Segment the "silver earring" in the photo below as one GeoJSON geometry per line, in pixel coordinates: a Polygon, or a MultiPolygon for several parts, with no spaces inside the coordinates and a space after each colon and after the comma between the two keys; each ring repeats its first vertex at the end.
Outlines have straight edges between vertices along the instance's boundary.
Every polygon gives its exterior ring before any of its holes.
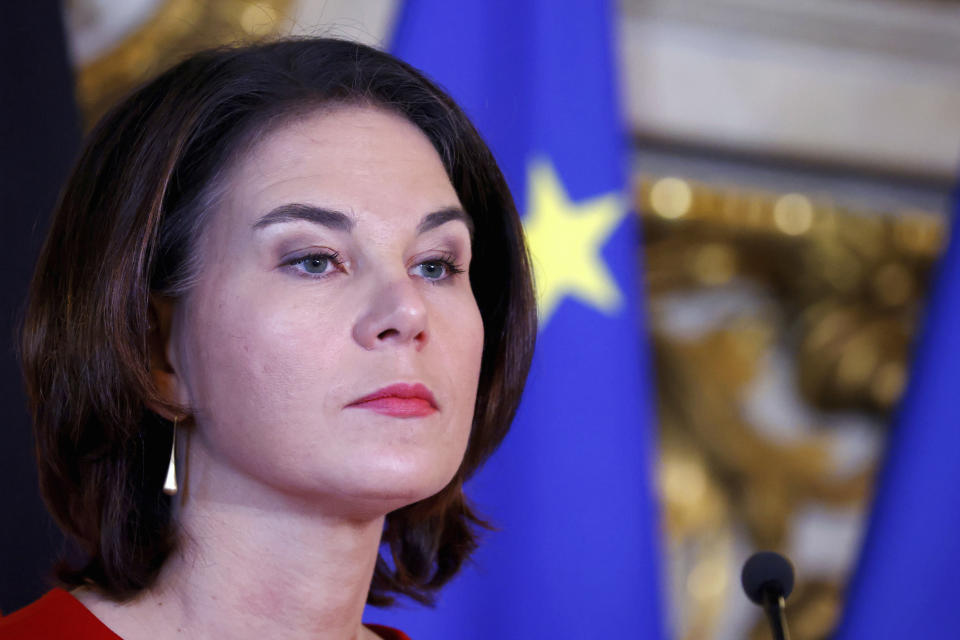
{"type": "Polygon", "coordinates": [[[162,491],[167,495],[173,496],[177,494],[178,490],[176,471],[176,445],[177,417],[173,422],[173,441],[171,447],[170,459],[166,476],[162,491]]]}

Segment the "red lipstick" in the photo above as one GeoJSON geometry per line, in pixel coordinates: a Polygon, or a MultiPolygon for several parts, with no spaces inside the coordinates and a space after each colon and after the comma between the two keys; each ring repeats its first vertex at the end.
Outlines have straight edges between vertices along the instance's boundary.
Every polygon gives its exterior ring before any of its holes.
{"type": "Polygon", "coordinates": [[[386,415],[402,418],[424,417],[435,413],[438,409],[434,396],[424,384],[406,384],[400,383],[387,386],[350,403],[347,407],[367,409],[386,415]]]}

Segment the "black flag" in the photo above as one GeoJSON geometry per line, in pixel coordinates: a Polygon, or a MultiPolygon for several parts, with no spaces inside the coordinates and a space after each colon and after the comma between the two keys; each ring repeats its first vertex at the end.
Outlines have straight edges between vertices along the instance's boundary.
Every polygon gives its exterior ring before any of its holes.
{"type": "Polygon", "coordinates": [[[56,0],[41,0],[34,2],[6,2],[0,26],[0,610],[6,613],[25,605],[49,588],[49,569],[53,556],[60,552],[61,542],[39,498],[32,440],[21,376],[15,353],[16,333],[30,276],[47,224],[48,217],[79,145],[80,136],[72,73],[67,54],[61,8],[56,0]]]}

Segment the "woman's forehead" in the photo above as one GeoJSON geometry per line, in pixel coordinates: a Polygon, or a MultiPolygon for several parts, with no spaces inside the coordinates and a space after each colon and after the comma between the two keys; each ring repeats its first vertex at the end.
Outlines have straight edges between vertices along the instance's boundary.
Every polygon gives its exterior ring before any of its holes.
{"type": "Polygon", "coordinates": [[[396,172],[411,168],[421,172],[437,169],[445,173],[441,159],[428,138],[417,126],[402,116],[378,107],[362,105],[339,105],[312,112],[302,117],[290,120],[272,129],[253,144],[240,160],[239,167],[245,178],[256,178],[260,175],[294,174],[301,170],[321,168],[329,172],[396,172]]]}
{"type": "Polygon", "coordinates": [[[224,205],[251,225],[268,211],[289,204],[301,204],[351,212],[353,217],[361,219],[370,214],[395,220],[415,217],[417,222],[427,212],[461,207],[441,160],[431,143],[419,128],[401,116],[377,107],[351,105],[322,110],[284,124],[251,145],[224,179],[224,205]]]}

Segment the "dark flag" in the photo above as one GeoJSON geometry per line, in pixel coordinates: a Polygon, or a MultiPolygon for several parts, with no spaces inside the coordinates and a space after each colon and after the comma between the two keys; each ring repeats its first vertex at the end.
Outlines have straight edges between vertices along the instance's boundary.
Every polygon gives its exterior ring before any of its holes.
{"type": "Polygon", "coordinates": [[[50,0],[5,3],[0,24],[0,363],[0,514],[0,610],[7,612],[23,606],[50,587],[46,579],[52,557],[59,548],[60,541],[39,498],[31,434],[20,373],[15,354],[16,330],[33,265],[45,230],[48,217],[78,146],[80,136],[73,90],[73,79],[67,57],[60,4],[50,0]]]}

